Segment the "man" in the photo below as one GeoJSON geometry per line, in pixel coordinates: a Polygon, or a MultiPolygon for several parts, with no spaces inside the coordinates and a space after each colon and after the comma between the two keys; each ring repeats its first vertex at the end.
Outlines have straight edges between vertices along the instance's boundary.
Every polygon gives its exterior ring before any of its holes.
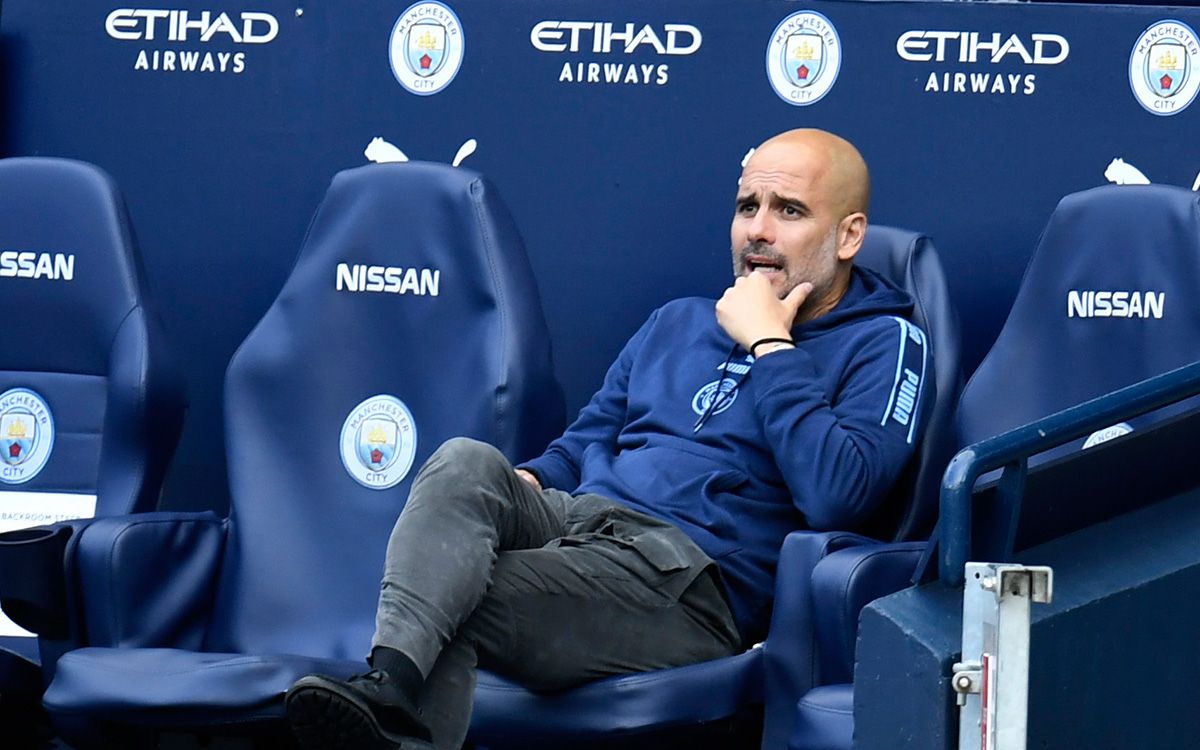
{"type": "Polygon", "coordinates": [[[795,528],[851,529],[870,517],[912,453],[916,424],[933,394],[920,383],[914,412],[896,419],[901,366],[924,356],[923,347],[908,341],[910,299],[879,276],[852,266],[866,229],[869,183],[866,165],[851,143],[821,130],[795,130],[776,136],[758,148],[743,169],[731,230],[735,282],[716,304],[698,298],[678,300],[658,309],[626,345],[590,403],[542,456],[514,469],[495,448],[462,438],[443,445],[421,469],[389,542],[371,656],[372,672],[344,681],[316,675],[300,679],[287,694],[288,719],[304,748],[396,748],[429,739],[439,749],[459,748],[469,725],[476,662],[539,689],[555,689],[607,675],[670,667],[731,655],[765,635],[778,553],[784,536],[795,528]]]}

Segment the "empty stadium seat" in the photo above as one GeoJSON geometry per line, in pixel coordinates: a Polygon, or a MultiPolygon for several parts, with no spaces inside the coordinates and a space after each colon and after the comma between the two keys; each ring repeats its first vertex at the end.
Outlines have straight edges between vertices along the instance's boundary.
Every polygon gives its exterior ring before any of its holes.
{"type": "MultiPolygon", "coordinates": [[[[1200,195],[1171,185],[1104,186],[1064,197],[1040,238],[1008,318],[993,346],[963,390],[956,417],[960,445],[970,445],[1128,385],[1195,361],[1200,351],[1200,310],[1191,302],[1200,292],[1200,195]]],[[[870,578],[902,581],[912,574],[916,551],[882,545],[839,551],[822,560],[813,573],[814,606],[846,612],[840,634],[830,631],[828,639],[840,639],[841,647],[823,653],[838,654],[834,679],[803,696],[789,746],[790,750],[850,750],[853,736],[853,650],[859,609],[881,592],[870,589],[870,578]]],[[[1091,495],[1076,504],[1061,490],[1046,523],[1039,523],[1039,508],[1025,508],[1026,544],[1107,516],[1102,495],[1091,495]]],[[[1072,453],[1109,441],[1196,404],[1194,399],[1126,422],[1110,426],[1029,462],[1070,461],[1072,453]]],[[[1017,518],[992,515],[977,537],[987,561],[1004,563],[1018,541],[1017,518]]]]}
{"type": "MultiPolygon", "coordinates": [[[[1200,308],[1192,302],[1200,289],[1200,225],[1197,212],[1198,193],[1167,185],[1109,185],[1069,195],[1061,200],[1043,233],[1003,329],[964,390],[958,417],[961,445],[967,445],[1127,385],[1196,360],[1200,351],[1200,308]]],[[[1136,423],[1073,443],[1067,450],[1117,436],[1136,423]]]]}
{"type": "MultiPolygon", "coordinates": [[[[185,404],[183,382],[168,353],[158,319],[150,300],[125,204],[113,180],[96,166],[76,161],[41,157],[0,159],[0,315],[5,320],[0,365],[0,533],[0,581],[0,604],[19,623],[46,631],[47,657],[78,632],[78,624],[63,619],[59,559],[70,537],[70,525],[45,526],[68,519],[146,511],[156,506],[167,465],[178,441],[185,404]]],[[[11,707],[21,693],[41,694],[38,642],[6,617],[0,615],[0,703],[11,707]]]]}
{"type": "Polygon", "coordinates": [[[228,520],[205,514],[164,513],[95,522],[82,530],[69,572],[92,645],[63,656],[44,702],[62,736],[81,747],[117,741],[134,727],[247,728],[264,723],[283,729],[283,693],[297,678],[312,671],[345,676],[362,671],[370,642],[386,543],[417,467],[447,438],[463,435],[490,442],[515,462],[539,453],[563,428],[563,396],[552,376],[548,337],[529,263],[515,226],[492,186],[474,173],[441,165],[411,163],[367,166],[337,174],[316,214],[295,265],[279,296],[232,358],[225,382],[226,447],[232,503],[228,520]]]}
{"type": "MultiPolygon", "coordinates": [[[[582,742],[672,731],[724,719],[764,702],[763,748],[783,748],[792,725],[797,700],[813,685],[820,672],[817,622],[830,614],[810,606],[808,576],[823,555],[843,547],[876,541],[857,533],[826,533],[798,531],[784,541],[777,578],[775,606],[766,642],[739,655],[680,668],[606,678],[558,693],[535,693],[497,675],[480,671],[470,739],[487,748],[561,748],[582,742]]],[[[961,386],[958,318],[949,300],[944,274],[930,238],[917,233],[883,226],[871,226],[856,262],[888,277],[910,293],[916,302],[913,319],[930,337],[938,398],[917,455],[878,519],[865,531],[885,540],[924,539],[936,511],[938,482],[953,446],[951,412],[961,386]]],[[[887,593],[903,584],[889,581],[887,593]]]]}

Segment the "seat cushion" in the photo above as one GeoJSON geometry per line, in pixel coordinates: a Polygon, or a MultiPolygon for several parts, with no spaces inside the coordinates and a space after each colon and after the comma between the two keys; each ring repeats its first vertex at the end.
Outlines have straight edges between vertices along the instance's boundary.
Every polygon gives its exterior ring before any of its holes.
{"type": "Polygon", "coordinates": [[[850,750],[853,743],[853,684],[839,684],[816,687],[805,694],[798,703],[796,724],[788,744],[789,750],[850,750]]]}
{"type": "Polygon", "coordinates": [[[470,740],[489,747],[527,747],[543,744],[558,746],[574,738],[593,738],[710,721],[734,715],[740,707],[761,701],[762,661],[760,647],[738,655],[683,667],[601,679],[570,690],[544,693],[534,692],[494,674],[480,671],[470,740]]]}
{"type": "Polygon", "coordinates": [[[227,723],[283,718],[282,694],[300,677],[313,672],[343,678],[365,670],[365,662],[319,659],[293,655],[251,655],[150,648],[137,649],[84,648],[66,654],[59,660],[55,679],[45,695],[44,704],[52,714],[85,713],[118,721],[131,721],[151,715],[159,726],[209,726],[227,723]]]}

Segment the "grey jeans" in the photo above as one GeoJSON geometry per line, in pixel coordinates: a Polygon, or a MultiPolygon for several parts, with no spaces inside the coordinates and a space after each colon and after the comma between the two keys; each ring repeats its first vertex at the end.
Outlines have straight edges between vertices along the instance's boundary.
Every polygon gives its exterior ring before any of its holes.
{"type": "Polygon", "coordinates": [[[438,750],[458,750],[469,728],[477,664],[537,689],[563,688],[603,676],[684,665],[738,653],[741,642],[712,561],[679,529],[596,495],[573,496],[550,488],[539,493],[521,479],[498,450],[474,440],[454,439],[441,446],[418,473],[406,505],[389,539],[373,644],[397,649],[410,658],[426,677],[420,703],[438,750]]]}

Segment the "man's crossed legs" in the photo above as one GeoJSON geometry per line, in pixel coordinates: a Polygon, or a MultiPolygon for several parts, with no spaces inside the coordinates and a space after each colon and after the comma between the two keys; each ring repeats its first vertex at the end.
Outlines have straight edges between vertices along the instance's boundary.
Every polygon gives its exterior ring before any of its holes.
{"type": "Polygon", "coordinates": [[[287,694],[288,717],[304,748],[387,748],[419,746],[407,740],[430,734],[437,750],[458,750],[469,727],[477,663],[536,689],[566,688],[597,677],[685,665],[737,653],[742,646],[713,564],[680,529],[596,495],[576,496],[551,489],[538,491],[520,478],[498,450],[473,440],[455,438],[438,449],[420,471],[389,541],[377,615],[371,673],[344,681],[318,676],[303,677],[287,694]]]}

